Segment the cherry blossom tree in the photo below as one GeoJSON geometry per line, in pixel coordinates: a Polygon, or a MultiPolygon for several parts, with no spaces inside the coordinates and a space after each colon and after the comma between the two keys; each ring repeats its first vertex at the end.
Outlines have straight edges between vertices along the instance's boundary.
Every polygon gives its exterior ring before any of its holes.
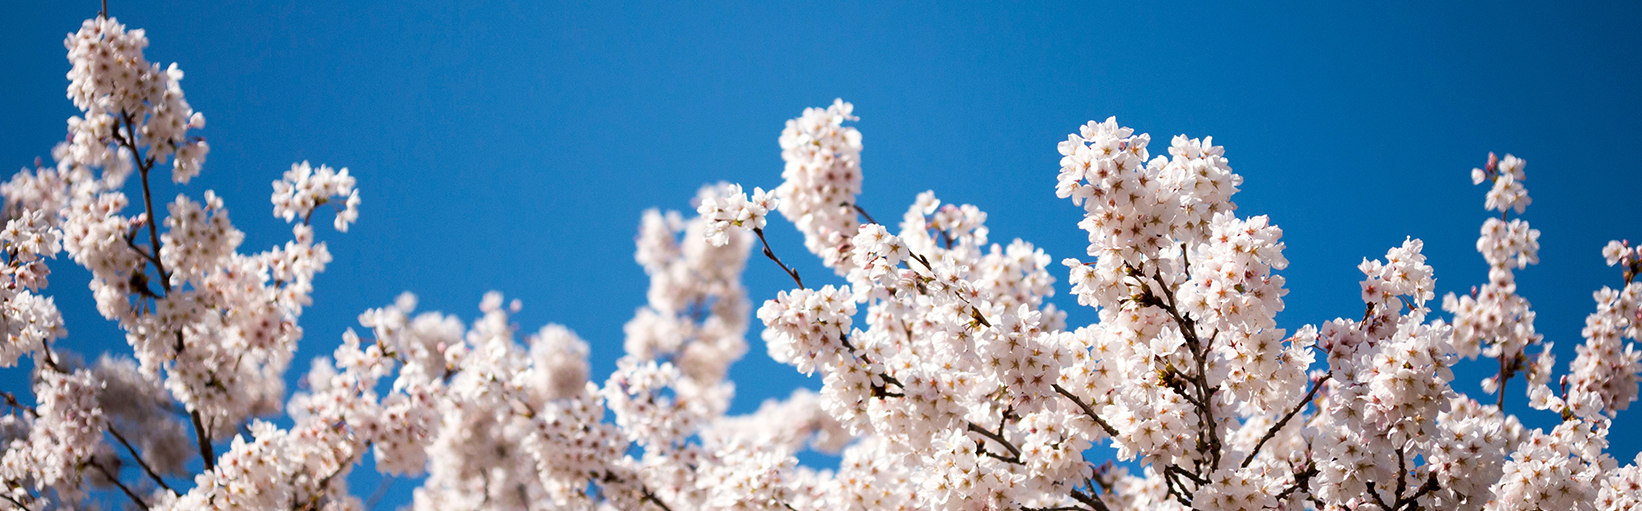
{"type": "Polygon", "coordinates": [[[1363,308],[1321,325],[1278,326],[1285,290],[1282,231],[1266,216],[1238,217],[1234,196],[1244,182],[1212,139],[1175,136],[1163,155],[1151,155],[1150,137],[1109,119],[1084,125],[1062,143],[1055,193],[1083,210],[1088,256],[1055,261],[1025,240],[994,243],[982,210],[921,194],[892,229],[857,205],[863,189],[862,143],[851,105],[840,100],[789,121],[778,139],[786,166],[772,190],[717,183],[699,191],[693,212],[644,212],[634,257],[651,279],[646,303],[625,326],[625,354],[605,381],[589,381],[588,344],[558,324],[521,337],[508,320],[519,304],[487,294],[474,321],[417,309],[413,294],[364,313],[331,355],[308,368],[304,387],[288,395],[285,378],[316,276],[332,258],[310,223],[328,206],[341,233],[358,218],[359,194],[348,170],[298,163],[272,184],[273,215],[293,224],[290,242],[249,254],[223,200],[210,191],[178,194],[157,216],[151,183],[165,174],[181,186],[205,169],[204,117],[185,101],[180,69],[146,60],[147,34],[100,15],[66,38],[73,117],[51,165],[22,170],[4,185],[1,367],[32,361],[32,392],[5,392],[0,425],[0,509],[88,508],[108,499],[142,509],[363,509],[346,478],[368,455],[385,474],[423,477],[410,505],[417,509],[995,509],[1104,511],[1122,509],[1621,510],[1642,507],[1642,469],[1606,454],[1611,419],[1637,399],[1642,357],[1633,343],[1642,331],[1642,251],[1618,240],[1602,248],[1618,287],[1598,290],[1575,359],[1560,373],[1513,275],[1537,262],[1539,232],[1527,223],[1526,161],[1507,154],[1471,171],[1474,183],[1489,186],[1477,249],[1489,266],[1488,280],[1467,296],[1447,295],[1433,312],[1435,275],[1414,238],[1360,265],[1363,308]],[[61,253],[88,270],[99,313],[122,328],[131,351],[86,362],[54,345],[67,331],[48,290],[49,260],[61,253]],[[753,316],[770,357],[823,379],[820,392],[799,390],[748,415],[729,416],[728,365],[744,355],[753,316]],[[772,210],[790,221],[842,285],[807,283],[764,238],[772,210]],[[740,279],[755,248],[794,284],[754,310],[740,279]],[[1520,378],[1535,410],[1561,418],[1552,430],[1529,429],[1504,408],[1503,395],[1520,378]],[[1453,389],[1453,366],[1480,358],[1498,367],[1480,400],[1453,389]],[[1099,321],[1074,327],[1050,301],[1059,275],[1099,321]],[[838,469],[816,470],[796,463],[804,448],[840,454],[838,469]],[[124,193],[135,170],[141,202],[124,193]],[[1090,462],[1106,452],[1124,464],[1090,462]]]}

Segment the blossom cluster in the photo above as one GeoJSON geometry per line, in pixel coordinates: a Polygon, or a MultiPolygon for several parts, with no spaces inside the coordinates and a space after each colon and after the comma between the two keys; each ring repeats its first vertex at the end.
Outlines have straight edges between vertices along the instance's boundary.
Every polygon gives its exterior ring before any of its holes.
{"type": "Polygon", "coordinates": [[[142,29],[128,31],[113,18],[99,17],[85,21],[79,31],[65,39],[70,64],[68,97],[84,116],[70,119],[71,150],[78,161],[99,162],[112,158],[129,159],[141,152],[156,164],[173,163],[173,181],[184,184],[199,173],[210,146],[201,138],[186,136],[189,129],[204,128],[204,116],[190,107],[179,84],[184,75],[175,64],[163,69],[158,63],[150,63],[143,53],[149,42],[142,29]],[[110,144],[111,138],[119,138],[120,144],[110,144]]]}
{"type": "Polygon", "coordinates": [[[740,185],[726,184],[721,191],[722,197],[717,193],[704,193],[700,198],[700,205],[697,210],[701,217],[708,221],[705,235],[711,244],[721,246],[728,242],[727,230],[732,226],[745,228],[751,230],[760,230],[765,227],[768,212],[780,203],[773,193],[766,192],[761,188],[756,188],[750,199],[741,189],[740,185]]]}
{"type": "Polygon", "coordinates": [[[785,167],[782,172],[783,184],[773,191],[781,200],[779,211],[803,233],[806,247],[821,258],[826,265],[840,271],[847,271],[850,257],[850,241],[859,225],[855,206],[862,184],[861,158],[862,142],[861,133],[853,127],[844,126],[844,121],[854,121],[853,105],[839,99],[827,108],[807,108],[801,117],[787,121],[779,140],[785,167]]]}
{"type": "Polygon", "coordinates": [[[346,232],[349,224],[357,220],[360,199],[355,186],[356,182],[345,167],[338,171],[322,164],[316,171],[307,161],[293,165],[284,175],[282,180],[274,182],[273,202],[275,216],[282,217],[289,222],[300,216],[304,224],[308,223],[315,208],[340,199],[344,204],[337,209],[334,225],[338,231],[346,232]]]}
{"type": "Polygon", "coordinates": [[[1474,184],[1491,183],[1477,249],[1489,267],[1488,280],[1467,296],[1445,295],[1440,318],[1431,308],[1437,278],[1416,238],[1360,264],[1362,309],[1317,325],[1279,328],[1286,290],[1283,231],[1267,216],[1239,217],[1233,197],[1244,181],[1212,138],[1173,137],[1165,155],[1151,156],[1150,136],[1109,120],[1088,123],[1061,143],[1056,194],[1082,209],[1088,259],[1055,259],[1026,240],[994,241],[984,210],[921,192],[894,227],[879,223],[855,201],[862,191],[861,140],[849,102],[806,110],[782,131],[783,181],[769,192],[723,183],[700,189],[693,212],[646,210],[640,220],[633,258],[650,279],[645,303],[623,327],[623,353],[607,378],[594,378],[589,343],[561,324],[522,334],[513,317],[524,304],[487,293],[474,320],[418,309],[412,293],[362,314],[329,356],[316,359],[289,396],[284,375],[303,331],[297,323],[331,255],[309,224],[316,209],[330,203],[340,232],[357,220],[360,193],[347,170],[297,163],[273,184],[273,216],[294,224],[290,242],[251,254],[218,194],[179,195],[155,208],[150,173],[169,160],[179,185],[199,173],[206,145],[186,132],[204,125],[183,99],[175,65],[163,71],[143,58],[146,35],[99,16],[69,38],[70,96],[80,111],[49,167],[26,168],[3,185],[0,368],[32,362],[32,397],[0,392],[0,510],[96,507],[112,496],[144,509],[361,510],[371,505],[348,489],[349,474],[369,456],[381,474],[419,478],[409,509],[1080,510],[1146,509],[1619,510],[1642,506],[1642,469],[1606,453],[1614,417],[1637,399],[1642,325],[1642,250],[1618,240],[1601,249],[1623,284],[1598,291],[1575,358],[1560,375],[1513,273],[1538,262],[1539,232],[1527,224],[1526,162],[1509,154],[1473,171],[1474,184]],[[122,328],[132,352],[87,364],[54,343],[67,333],[48,290],[48,263],[60,251],[88,270],[99,313],[122,328]],[[821,378],[819,391],[800,390],[744,415],[730,415],[730,365],[746,354],[752,317],[769,357],[821,378]],[[836,280],[808,287],[763,237],[771,209],[791,221],[836,280]],[[754,308],[741,281],[755,241],[795,284],[754,308]],[[1503,407],[1506,385],[1520,373],[1534,410],[1561,421],[1549,430],[1529,428],[1503,407]],[[1485,383],[1492,405],[1456,390],[1454,366],[1482,355],[1500,368],[1485,383]],[[1073,326],[1052,302],[1059,270],[1096,322],[1073,326]],[[804,449],[839,455],[838,468],[818,471],[797,461],[804,449]],[[127,197],[125,180],[136,173],[142,198],[127,197]],[[1124,465],[1090,461],[1105,453],[1124,465]]]}

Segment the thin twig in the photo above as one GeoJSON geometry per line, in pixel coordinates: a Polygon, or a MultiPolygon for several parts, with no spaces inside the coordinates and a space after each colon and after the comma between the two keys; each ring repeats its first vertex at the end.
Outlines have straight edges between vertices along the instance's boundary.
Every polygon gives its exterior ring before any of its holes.
{"type": "Polygon", "coordinates": [[[149,176],[154,163],[151,159],[143,157],[135,143],[135,121],[130,113],[122,113],[122,117],[126,124],[126,134],[122,136],[116,131],[116,141],[126,146],[131,153],[141,177],[147,225],[150,236],[152,256],[150,260],[155,266],[164,288],[168,293],[171,289],[169,275],[160,259],[161,244],[157,231],[157,218],[154,213],[153,203],[149,176]]]}
{"type": "Polygon", "coordinates": [[[1290,420],[1307,407],[1321,387],[1331,378],[1331,374],[1325,374],[1315,383],[1305,397],[1291,410],[1268,430],[1266,434],[1260,439],[1242,463],[1241,467],[1247,468],[1256,457],[1265,443],[1273,438],[1290,420]]]}
{"type": "Polygon", "coordinates": [[[878,222],[869,214],[861,207],[857,204],[849,203],[848,206],[868,220],[869,223],[883,225],[878,222]]]}
{"type": "Polygon", "coordinates": [[[49,345],[43,337],[40,341],[43,356],[42,359],[48,368],[58,373],[68,374],[68,372],[59,365],[49,345]]]}
{"type": "Polygon", "coordinates": [[[1171,465],[1165,468],[1165,472],[1173,472],[1179,476],[1183,476],[1200,486],[1208,483],[1198,476],[1186,471],[1182,468],[1176,465],[1171,465]]]}
{"type": "Polygon", "coordinates": [[[664,503],[646,486],[641,483],[640,488],[643,497],[640,501],[649,501],[659,507],[664,511],[673,511],[664,503]]]}
{"type": "MultiPolygon", "coordinates": [[[[349,458],[347,463],[339,465],[336,469],[319,481],[316,492],[310,496],[305,506],[299,509],[310,510],[322,509],[322,504],[329,502],[329,496],[325,493],[329,491],[329,483],[359,461],[364,452],[370,449],[374,442],[367,442],[364,449],[349,458]]],[[[294,502],[292,509],[296,509],[294,502]]],[[[293,474],[293,483],[296,476],[293,474]]]]}
{"type": "Polygon", "coordinates": [[[134,447],[113,425],[109,425],[108,430],[130,453],[136,462],[147,474],[150,478],[162,488],[169,491],[175,495],[180,496],[182,495],[169,486],[152,467],[148,464],[134,447]]]}
{"type": "Polygon", "coordinates": [[[87,463],[95,468],[120,489],[142,509],[148,509],[148,506],[144,500],[126,485],[118,479],[116,475],[112,473],[100,463],[94,460],[87,463]]]}
{"type": "MultiPolygon", "coordinates": [[[[892,392],[888,390],[888,385],[894,385],[904,390],[905,386],[894,377],[887,372],[887,367],[884,372],[871,375],[881,378],[885,382],[881,384],[871,380],[871,389],[873,397],[882,399],[888,397],[905,397],[904,392],[892,392]]],[[[857,353],[856,347],[851,344],[848,338],[844,333],[840,332],[839,337],[840,342],[851,354],[859,357],[870,366],[876,364],[865,352],[857,353]]]]}
{"type": "Polygon", "coordinates": [[[30,509],[23,503],[11,497],[5,493],[0,493],[0,498],[3,498],[16,506],[20,509],[27,511],[30,509]]]}
{"type": "Polygon", "coordinates": [[[1318,473],[1317,468],[1313,465],[1308,465],[1307,470],[1297,473],[1293,484],[1276,495],[1275,499],[1281,504],[1286,498],[1295,492],[1307,486],[1311,477],[1318,473]]]}
{"type": "Polygon", "coordinates": [[[34,407],[21,404],[11,392],[0,391],[0,398],[2,396],[8,405],[23,410],[32,416],[39,417],[38,413],[34,407]]]}
{"type": "Polygon", "coordinates": [[[1002,445],[1012,456],[1007,458],[988,452],[983,453],[1001,461],[1017,464],[1022,464],[1020,457],[1020,450],[999,434],[987,430],[972,422],[967,425],[967,431],[977,433],[1002,445]]]}
{"type": "Polygon", "coordinates": [[[780,266],[795,282],[801,289],[806,289],[801,280],[797,271],[790,268],[776,256],[765,238],[762,228],[754,228],[753,231],[757,236],[763,245],[763,254],[780,266]]]}
{"type": "Polygon", "coordinates": [[[1172,466],[1165,468],[1164,476],[1167,494],[1175,497],[1176,501],[1187,508],[1191,506],[1190,492],[1184,489],[1184,483],[1180,482],[1174,471],[1168,470],[1168,468],[1176,468],[1172,466]]]}
{"type": "Polygon", "coordinates": [[[1097,511],[1110,511],[1110,509],[1098,495],[1093,493],[1085,494],[1074,489],[1070,491],[1070,496],[1076,500],[1092,507],[1097,511]]]}
{"type": "Polygon", "coordinates": [[[1110,437],[1118,437],[1119,433],[1116,429],[1100,417],[1098,415],[1089,404],[1085,403],[1079,398],[1061,386],[1057,383],[1053,383],[1052,388],[1058,393],[1071,400],[1081,408],[1083,412],[1096,422],[1110,437]]]}

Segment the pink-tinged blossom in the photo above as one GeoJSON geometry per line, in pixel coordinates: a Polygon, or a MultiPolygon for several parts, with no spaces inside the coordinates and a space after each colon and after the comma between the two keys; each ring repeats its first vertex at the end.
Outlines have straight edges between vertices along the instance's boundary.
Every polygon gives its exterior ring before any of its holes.
{"type": "MultiPolygon", "coordinates": [[[[180,70],[146,62],[147,34],[99,17],[68,38],[71,100],[80,109],[49,167],[26,168],[4,184],[0,310],[6,320],[0,368],[33,361],[33,405],[7,393],[0,425],[0,506],[62,509],[94,505],[89,492],[120,492],[148,509],[362,509],[346,480],[368,455],[380,473],[424,478],[411,496],[410,509],[976,509],[1497,509],[1618,510],[1642,503],[1642,472],[1606,454],[1612,418],[1637,398],[1642,359],[1634,345],[1642,326],[1642,253],[1620,240],[1601,249],[1624,285],[1600,290],[1573,361],[1561,375],[1513,274],[1538,261],[1539,233],[1520,217],[1528,206],[1523,159],[1508,155],[1471,172],[1475,184],[1490,183],[1477,249],[1489,267],[1488,280],[1468,295],[1443,297],[1444,319],[1432,316],[1436,276],[1414,238],[1359,266],[1362,307],[1318,325],[1278,328],[1286,290],[1283,231],[1266,216],[1239,217],[1232,199],[1243,181],[1211,138],[1172,137],[1166,155],[1150,155],[1150,136],[1108,120],[1088,123],[1061,144],[1056,194],[1082,209],[1090,260],[1064,259],[1071,293],[1099,319],[1075,326],[1047,300],[1056,291],[1049,253],[1021,239],[995,243],[983,209],[919,194],[892,231],[859,208],[861,138],[849,102],[806,110],[782,131],[783,183],[772,192],[719,183],[698,191],[694,216],[650,209],[640,219],[633,258],[650,279],[645,302],[623,327],[623,352],[608,377],[593,381],[589,343],[564,326],[550,324],[523,336],[513,317],[524,305],[489,292],[472,320],[417,310],[414,294],[365,312],[287,397],[284,376],[304,332],[297,323],[331,254],[308,223],[316,207],[331,204],[342,232],[357,219],[359,192],[348,171],[296,163],[272,188],[273,215],[294,224],[289,242],[249,254],[222,198],[209,191],[156,204],[123,193],[133,170],[146,186],[158,165],[171,163],[177,184],[196,176],[208,146],[188,132],[205,124],[182,98],[180,70]],[[98,311],[122,329],[133,353],[86,364],[54,343],[67,332],[50,295],[45,261],[61,251],[89,270],[98,311]],[[843,281],[786,289],[753,310],[740,276],[773,208],[793,222],[811,251],[843,281]],[[755,316],[767,355],[822,382],[740,416],[726,414],[735,390],[728,368],[749,350],[745,337],[755,316]],[[1564,420],[1549,431],[1526,428],[1512,413],[1454,390],[1454,364],[1480,356],[1498,359],[1500,371],[1483,384],[1497,394],[1522,374],[1532,405],[1564,420]],[[796,462],[804,448],[842,455],[838,469],[817,471],[796,462]],[[1129,468],[1092,464],[1085,454],[1110,448],[1129,468]]],[[[784,271],[786,250],[763,246],[784,271]]]]}
{"type": "Polygon", "coordinates": [[[322,165],[316,170],[305,161],[294,165],[284,175],[282,180],[273,182],[274,191],[271,199],[274,206],[274,215],[290,222],[299,217],[307,224],[316,208],[331,203],[337,211],[333,224],[339,232],[347,232],[349,225],[357,220],[360,200],[355,181],[346,167],[338,170],[322,165]]]}
{"type": "Polygon", "coordinates": [[[839,99],[827,108],[807,108],[801,117],[788,120],[779,140],[785,167],[782,174],[783,183],[773,192],[782,199],[778,210],[804,234],[806,247],[827,265],[842,273],[847,271],[851,254],[850,241],[859,226],[855,204],[862,187],[861,152],[863,147],[861,133],[844,122],[858,120],[853,115],[853,105],[839,99]]]}
{"type": "Polygon", "coordinates": [[[728,242],[728,231],[731,226],[750,230],[761,229],[765,226],[768,212],[779,203],[773,193],[756,187],[750,199],[742,190],[739,184],[726,184],[712,190],[704,189],[698,199],[700,203],[697,211],[707,223],[705,235],[712,245],[721,246],[728,242]]]}

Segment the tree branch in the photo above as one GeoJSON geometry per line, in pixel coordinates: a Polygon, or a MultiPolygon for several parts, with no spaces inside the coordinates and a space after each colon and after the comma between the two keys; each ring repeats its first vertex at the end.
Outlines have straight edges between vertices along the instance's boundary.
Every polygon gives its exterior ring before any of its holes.
{"type": "Polygon", "coordinates": [[[116,475],[112,473],[100,463],[92,460],[87,463],[96,469],[120,489],[134,502],[142,509],[149,509],[147,503],[138,495],[121,481],[116,475]]]}
{"type": "Polygon", "coordinates": [[[209,435],[204,426],[201,415],[198,410],[190,411],[190,416],[195,432],[199,451],[206,471],[213,471],[215,458],[214,452],[209,435]]]}
{"type": "Polygon", "coordinates": [[[641,501],[647,501],[652,503],[659,507],[664,511],[673,511],[664,503],[646,486],[641,483],[640,486],[642,497],[641,501]]]}
{"type": "Polygon", "coordinates": [[[1309,483],[1310,478],[1319,473],[1315,465],[1308,462],[1307,469],[1299,473],[1295,474],[1295,480],[1293,484],[1286,488],[1275,497],[1280,504],[1293,493],[1306,487],[1309,483]]]}
{"type": "Polygon", "coordinates": [[[150,237],[152,256],[150,260],[155,266],[161,280],[163,288],[169,293],[171,289],[169,275],[159,257],[161,245],[157,230],[157,218],[154,213],[151,189],[149,177],[154,162],[142,156],[135,144],[135,121],[129,113],[121,113],[126,125],[126,135],[120,136],[116,130],[116,140],[126,146],[131,153],[140,174],[143,187],[143,196],[146,214],[147,225],[150,237]]]}
{"type": "Polygon", "coordinates": [[[1326,374],[1313,384],[1312,388],[1300,402],[1268,430],[1242,462],[1241,467],[1247,468],[1257,456],[1264,444],[1273,438],[1283,427],[1309,404],[1326,381],[1331,378],[1331,374],[1326,374]]]}
{"type": "Polygon", "coordinates": [[[1090,494],[1085,494],[1074,489],[1070,490],[1070,496],[1074,499],[1091,507],[1097,511],[1110,511],[1110,509],[1098,495],[1094,494],[1092,488],[1090,494]]]}
{"type": "Polygon", "coordinates": [[[790,276],[801,289],[806,289],[797,272],[789,267],[776,256],[765,238],[762,228],[754,228],[753,231],[757,236],[763,245],[763,254],[778,265],[784,271],[790,276]]]}
{"type": "Polygon", "coordinates": [[[977,433],[1001,445],[1010,452],[1012,457],[1006,458],[996,454],[985,451],[983,447],[982,453],[996,459],[1014,464],[1022,464],[1019,449],[1001,435],[1002,428],[999,433],[994,433],[985,429],[970,421],[967,425],[967,431],[977,433]]]}
{"type": "Polygon", "coordinates": [[[0,391],[0,397],[2,397],[8,405],[24,411],[33,416],[38,417],[38,413],[35,408],[20,403],[12,393],[4,391],[0,391]]]}
{"type": "Polygon", "coordinates": [[[0,492],[0,498],[4,498],[5,500],[10,502],[18,508],[26,511],[30,511],[28,507],[23,503],[11,497],[5,493],[0,492]]]}
{"type": "Polygon", "coordinates": [[[883,225],[878,222],[861,207],[857,204],[851,203],[840,204],[843,205],[847,205],[866,219],[869,223],[883,225]]]}
{"type": "Polygon", "coordinates": [[[1080,407],[1084,413],[1088,416],[1111,437],[1115,437],[1119,436],[1119,432],[1096,413],[1089,404],[1085,403],[1079,398],[1057,383],[1053,383],[1052,388],[1061,395],[1069,399],[1080,407]]]}
{"type": "Polygon", "coordinates": [[[109,432],[128,450],[136,462],[156,484],[175,495],[180,496],[182,495],[169,486],[160,476],[143,458],[127,439],[111,424],[108,427],[109,432]]]}

